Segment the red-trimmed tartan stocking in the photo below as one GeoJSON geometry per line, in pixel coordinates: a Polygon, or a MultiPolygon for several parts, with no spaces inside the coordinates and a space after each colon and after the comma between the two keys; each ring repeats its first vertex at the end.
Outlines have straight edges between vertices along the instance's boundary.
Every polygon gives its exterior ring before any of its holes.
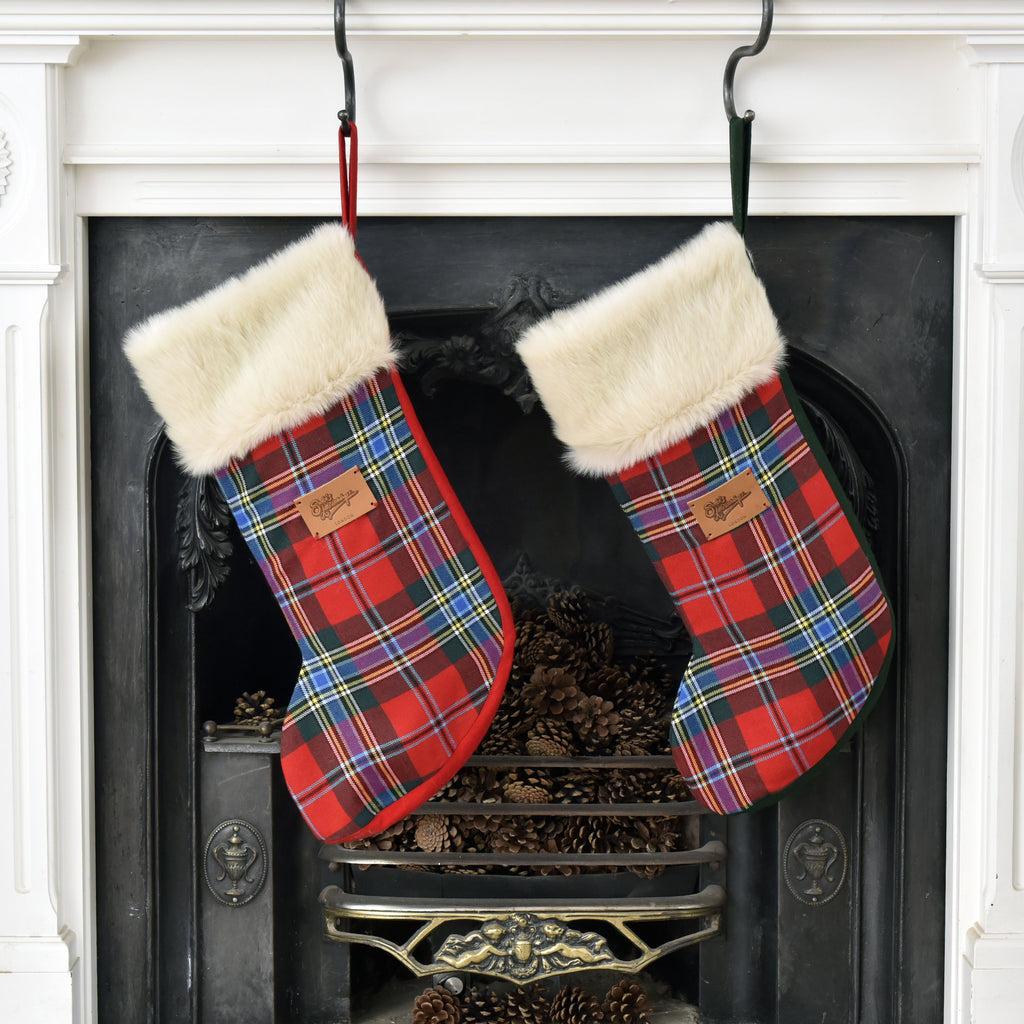
{"type": "Polygon", "coordinates": [[[166,427],[184,469],[193,474],[215,473],[244,537],[275,594],[301,651],[303,664],[281,733],[281,761],[287,785],[314,833],[328,841],[349,840],[381,831],[414,809],[446,783],[480,742],[500,701],[513,653],[511,614],[495,572],[423,435],[397,375],[383,305],[344,228],[328,224],[254,269],[191,303],[153,318],[130,333],[125,350],[166,427]]]}
{"type": "Polygon", "coordinates": [[[784,375],[779,373],[785,349],[762,286],[751,268],[742,238],[730,224],[714,224],[659,263],[575,307],[556,313],[527,332],[518,348],[574,467],[582,473],[607,476],[693,637],[694,651],[681,683],[671,722],[672,752],[695,797],[717,812],[739,811],[776,797],[833,749],[881,690],[893,626],[885,595],[847,503],[784,375]]]}

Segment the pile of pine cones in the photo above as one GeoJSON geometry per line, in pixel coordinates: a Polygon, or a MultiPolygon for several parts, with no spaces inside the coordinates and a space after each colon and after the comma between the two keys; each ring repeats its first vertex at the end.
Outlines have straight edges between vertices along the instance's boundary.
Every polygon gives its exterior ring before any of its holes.
{"type": "Polygon", "coordinates": [[[625,980],[614,985],[602,999],[576,986],[566,985],[551,996],[539,983],[523,989],[513,989],[501,995],[492,990],[472,988],[460,998],[443,987],[430,988],[415,999],[411,1024],[552,1024],[650,1024],[651,1008],[645,989],[636,982],[625,980]]]}
{"type": "MultiPolygon", "coordinates": [[[[569,757],[585,755],[641,756],[668,752],[668,720],[678,683],[654,659],[624,666],[615,662],[613,627],[592,617],[586,597],[571,590],[557,591],[544,608],[513,604],[517,635],[513,667],[503,700],[478,752],[482,754],[542,757],[569,757]]],[[[461,770],[434,800],[481,805],[481,812],[470,815],[416,814],[397,823],[380,835],[349,844],[351,848],[389,851],[511,853],[624,853],[667,852],[687,848],[683,818],[665,817],[587,816],[582,805],[578,816],[529,815],[497,816],[485,813],[486,804],[618,804],[685,801],[690,797],[676,769],[519,768],[512,770],[472,767],[461,770]]],[[[523,868],[472,868],[449,866],[437,870],[572,875],[585,870],[577,864],[523,868]]],[[[650,877],[663,869],[654,865],[630,869],[650,877]]]]}
{"type": "Polygon", "coordinates": [[[678,682],[671,679],[660,664],[652,660],[625,666],[614,663],[615,638],[610,624],[594,620],[585,595],[565,589],[555,592],[545,608],[515,606],[516,641],[512,671],[504,699],[478,752],[482,754],[560,756],[609,754],[626,756],[665,753],[668,749],[668,717],[678,682]]]}

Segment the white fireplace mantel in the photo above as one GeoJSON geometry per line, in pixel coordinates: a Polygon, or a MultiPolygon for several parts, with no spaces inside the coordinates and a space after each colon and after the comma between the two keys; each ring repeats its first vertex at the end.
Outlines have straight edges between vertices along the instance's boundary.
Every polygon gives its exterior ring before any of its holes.
{"type": "MultiPolygon", "coordinates": [[[[342,89],[328,0],[0,0],[0,497],[6,513],[0,536],[0,901],[0,1017],[25,1024],[95,1021],[92,835],[89,489],[85,240],[91,215],[337,215],[336,120],[342,89]]],[[[946,1022],[1010,1024],[1024,1006],[1024,643],[1022,639],[1024,378],[1024,0],[777,0],[773,37],[764,53],[738,67],[736,104],[755,108],[751,210],[755,214],[944,214],[957,219],[948,825],[946,1022]]],[[[755,36],[761,7],[753,0],[349,0],[349,42],[355,59],[361,144],[361,214],[724,214],[730,209],[721,73],[730,50],[755,36]]]]}

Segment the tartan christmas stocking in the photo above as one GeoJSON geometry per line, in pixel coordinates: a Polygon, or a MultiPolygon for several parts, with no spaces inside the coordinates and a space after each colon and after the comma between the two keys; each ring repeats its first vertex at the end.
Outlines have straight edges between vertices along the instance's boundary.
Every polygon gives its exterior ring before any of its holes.
{"type": "Polygon", "coordinates": [[[692,635],[693,653],[680,686],[670,725],[673,754],[695,797],[720,814],[742,810],[773,799],[832,750],[882,689],[893,624],[882,586],[848,504],[784,374],[779,374],[785,348],[761,283],[752,270],[742,237],[730,224],[714,224],[660,262],[575,307],[557,312],[527,331],[517,346],[575,470],[607,477],[692,635]]]}
{"type": "Polygon", "coordinates": [[[183,468],[193,474],[215,473],[244,537],[281,607],[302,654],[302,668],[281,733],[281,762],[287,785],[312,830],[325,841],[349,840],[382,831],[434,794],[456,772],[484,735],[502,695],[513,652],[511,616],[500,582],[416,420],[396,370],[383,304],[344,227],[332,223],[189,304],[159,315],[130,332],[125,350],[166,428],[183,468]]]}

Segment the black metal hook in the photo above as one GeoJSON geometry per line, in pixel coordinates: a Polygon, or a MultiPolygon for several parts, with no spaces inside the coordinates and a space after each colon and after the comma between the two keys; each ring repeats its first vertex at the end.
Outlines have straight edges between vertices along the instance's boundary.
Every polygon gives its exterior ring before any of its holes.
{"type": "MultiPolygon", "coordinates": [[[[774,12],[774,0],[762,0],[762,19],[759,33],[754,43],[735,49],[727,60],[723,83],[723,96],[726,114],[730,120],[737,116],[734,100],[734,82],[737,65],[742,58],[757,55],[765,48],[771,32],[774,12]]],[[[743,116],[743,120],[750,121],[754,119],[754,111],[747,109],[743,116]]]]}
{"type": "Polygon", "coordinates": [[[356,121],[355,79],[353,59],[348,49],[346,35],[346,19],[345,0],[335,0],[334,9],[334,32],[337,53],[343,65],[345,97],[344,109],[339,110],[338,117],[347,136],[350,124],[356,121]]]}

